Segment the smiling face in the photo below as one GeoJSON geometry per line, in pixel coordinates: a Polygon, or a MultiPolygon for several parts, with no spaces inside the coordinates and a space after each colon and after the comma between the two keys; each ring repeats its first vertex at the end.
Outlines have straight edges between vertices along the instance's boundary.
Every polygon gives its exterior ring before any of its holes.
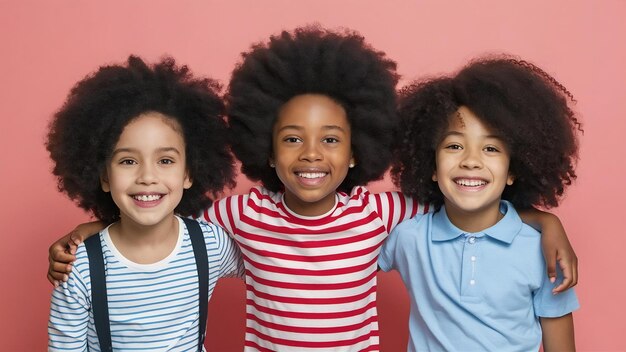
{"type": "Polygon", "coordinates": [[[101,178],[102,191],[109,192],[120,211],[120,219],[122,224],[141,227],[156,226],[168,220],[172,220],[174,210],[182,198],[183,190],[190,188],[192,183],[186,172],[185,155],[185,144],[177,122],[161,114],[152,112],[139,116],[126,125],[117,142],[106,168],[106,175],[101,178]]]}
{"type": "Polygon", "coordinates": [[[505,187],[513,183],[513,177],[509,172],[509,166],[510,158],[508,149],[501,137],[494,133],[492,129],[484,124],[475,114],[465,107],[460,107],[457,113],[450,117],[448,127],[436,150],[436,169],[432,180],[437,182],[443,194],[447,213],[451,221],[458,227],[466,231],[475,232],[492,226],[500,219],[499,204],[501,196],[505,187]]]}
{"type": "Polygon", "coordinates": [[[332,209],[335,203],[335,194],[338,187],[344,180],[348,172],[350,164],[354,164],[351,149],[351,129],[345,111],[341,105],[324,95],[307,94],[294,97],[282,106],[273,128],[273,158],[269,161],[275,168],[277,175],[285,187],[285,202],[290,209],[298,214],[308,216],[321,215],[332,209]]]}

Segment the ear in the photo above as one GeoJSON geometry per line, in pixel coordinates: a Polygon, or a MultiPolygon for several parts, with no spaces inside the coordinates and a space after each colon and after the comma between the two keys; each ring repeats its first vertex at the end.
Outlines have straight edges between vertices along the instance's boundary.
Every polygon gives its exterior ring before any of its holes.
{"type": "Polygon", "coordinates": [[[349,163],[349,168],[353,168],[356,166],[356,162],[354,158],[355,157],[351,157],[349,163]]]}
{"type": "Polygon", "coordinates": [[[509,172],[507,179],[506,184],[509,186],[513,185],[515,177],[510,173],[509,172]]]}
{"type": "Polygon", "coordinates": [[[100,180],[101,188],[103,191],[107,193],[110,192],[110,184],[109,184],[107,171],[104,171],[100,176],[100,180]]]}
{"type": "Polygon", "coordinates": [[[183,187],[184,189],[188,189],[192,186],[193,182],[193,181],[189,175],[188,171],[186,171],[185,174],[185,178],[183,183],[183,187]]]}

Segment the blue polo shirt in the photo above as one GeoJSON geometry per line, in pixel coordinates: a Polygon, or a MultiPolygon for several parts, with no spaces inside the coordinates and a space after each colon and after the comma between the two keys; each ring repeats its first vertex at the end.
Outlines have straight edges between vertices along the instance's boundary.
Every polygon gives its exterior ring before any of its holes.
{"type": "Polygon", "coordinates": [[[386,271],[394,269],[398,270],[409,292],[411,307],[409,323],[410,335],[408,351],[537,351],[541,342],[541,328],[538,317],[560,317],[577,309],[579,305],[573,288],[555,296],[551,292],[554,285],[549,281],[541,248],[540,233],[523,223],[510,202],[501,201],[500,210],[505,216],[492,227],[477,233],[466,233],[449,222],[444,206],[440,211],[417,216],[398,225],[384,244],[379,257],[379,266],[386,271]]]}

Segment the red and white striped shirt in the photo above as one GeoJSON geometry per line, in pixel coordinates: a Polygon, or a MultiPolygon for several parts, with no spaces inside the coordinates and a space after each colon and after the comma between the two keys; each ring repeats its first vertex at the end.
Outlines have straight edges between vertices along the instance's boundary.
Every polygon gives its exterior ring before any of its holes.
{"type": "Polygon", "coordinates": [[[205,220],[218,224],[229,231],[241,248],[246,270],[247,321],[245,346],[247,351],[374,351],[379,350],[379,336],[376,304],[377,260],[381,245],[396,224],[428,209],[397,192],[374,194],[359,186],[354,188],[350,194],[337,193],[337,204],[329,213],[315,217],[306,217],[295,214],[285,206],[281,193],[274,193],[260,187],[252,188],[249,194],[230,196],[218,201],[204,213],[205,220]]]}

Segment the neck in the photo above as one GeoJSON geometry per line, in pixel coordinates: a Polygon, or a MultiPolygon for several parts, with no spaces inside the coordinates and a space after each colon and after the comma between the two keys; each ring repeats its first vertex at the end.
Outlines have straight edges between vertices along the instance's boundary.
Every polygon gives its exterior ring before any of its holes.
{"type": "Polygon", "coordinates": [[[458,207],[446,201],[445,204],[446,205],[445,210],[450,222],[465,232],[474,233],[482,231],[493,226],[504,217],[499,208],[499,201],[494,205],[484,209],[474,210],[466,210],[458,207]]]}
{"type": "Polygon", "coordinates": [[[175,247],[178,240],[179,228],[178,221],[174,215],[170,216],[156,224],[150,225],[142,225],[128,219],[123,218],[109,228],[109,232],[112,242],[121,254],[131,261],[141,264],[148,264],[156,262],[163,259],[169,255],[175,247]]]}
{"type": "Polygon", "coordinates": [[[327,213],[332,210],[335,206],[337,201],[336,194],[334,193],[318,201],[312,202],[304,201],[289,193],[284,193],[283,199],[287,208],[293,212],[299,215],[312,217],[313,216],[319,216],[327,213]]]}

